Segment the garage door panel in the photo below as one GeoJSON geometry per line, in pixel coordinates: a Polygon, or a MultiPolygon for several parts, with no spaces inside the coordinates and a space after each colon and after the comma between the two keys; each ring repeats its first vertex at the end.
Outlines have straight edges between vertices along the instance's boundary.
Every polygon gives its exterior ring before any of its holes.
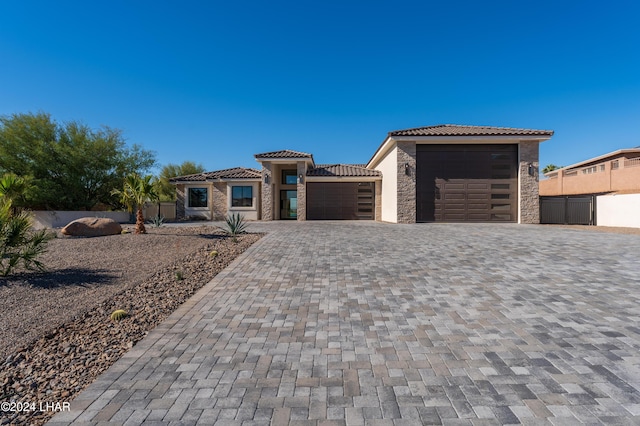
{"type": "Polygon", "coordinates": [[[307,182],[307,220],[373,220],[375,201],[374,192],[375,184],[372,182],[307,182]]]}
{"type": "Polygon", "coordinates": [[[465,194],[461,192],[459,193],[445,193],[443,199],[446,200],[464,200],[465,198],[465,194]]]}
{"type": "Polygon", "coordinates": [[[417,204],[417,221],[514,221],[516,217],[517,201],[517,145],[417,145],[417,182],[416,186],[417,204]],[[499,210],[494,210],[494,204],[500,204],[499,210]]]}
{"type": "Polygon", "coordinates": [[[470,190],[476,190],[487,191],[489,188],[489,183],[477,183],[471,182],[467,184],[467,189],[470,190]]]}
{"type": "Polygon", "coordinates": [[[486,213],[476,213],[470,212],[467,216],[467,221],[487,222],[491,220],[491,218],[490,214],[486,213]]]}
{"type": "Polygon", "coordinates": [[[460,213],[448,212],[441,217],[443,217],[443,221],[464,221],[466,217],[466,215],[464,212],[460,213]]]}
{"type": "Polygon", "coordinates": [[[488,200],[490,199],[489,194],[485,193],[473,193],[472,192],[465,194],[467,195],[467,199],[471,201],[474,200],[488,200]]]}

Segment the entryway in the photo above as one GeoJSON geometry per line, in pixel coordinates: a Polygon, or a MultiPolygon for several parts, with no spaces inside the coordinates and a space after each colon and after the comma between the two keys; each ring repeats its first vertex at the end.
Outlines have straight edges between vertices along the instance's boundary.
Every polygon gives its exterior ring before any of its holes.
{"type": "Polygon", "coordinates": [[[280,190],[280,219],[286,220],[289,219],[293,220],[297,219],[297,190],[280,190]]]}

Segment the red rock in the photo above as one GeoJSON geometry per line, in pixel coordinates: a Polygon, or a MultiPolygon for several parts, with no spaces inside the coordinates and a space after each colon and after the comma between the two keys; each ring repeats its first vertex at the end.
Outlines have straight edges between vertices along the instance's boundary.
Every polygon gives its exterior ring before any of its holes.
{"type": "Polygon", "coordinates": [[[61,230],[61,234],[69,236],[91,237],[113,235],[121,234],[122,230],[122,226],[113,219],[105,218],[85,217],[72,221],[61,230]]]}

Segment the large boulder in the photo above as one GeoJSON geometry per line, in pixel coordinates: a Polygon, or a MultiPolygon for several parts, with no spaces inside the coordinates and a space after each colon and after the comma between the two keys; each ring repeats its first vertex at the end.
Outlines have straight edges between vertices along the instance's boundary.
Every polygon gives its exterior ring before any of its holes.
{"type": "Polygon", "coordinates": [[[121,234],[122,230],[121,225],[113,219],[107,218],[84,217],[71,222],[62,229],[61,234],[69,236],[92,237],[121,234]]]}

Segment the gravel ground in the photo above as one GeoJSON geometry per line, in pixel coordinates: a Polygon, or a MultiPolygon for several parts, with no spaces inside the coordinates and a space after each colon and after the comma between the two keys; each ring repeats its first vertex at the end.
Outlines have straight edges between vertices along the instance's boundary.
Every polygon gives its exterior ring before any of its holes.
{"type": "Polygon", "coordinates": [[[541,225],[544,226],[560,227],[562,228],[579,230],[586,231],[591,231],[600,232],[621,234],[632,235],[640,235],[640,228],[616,227],[597,226],[581,225],[541,225]]]}
{"type": "MultiPolygon", "coordinates": [[[[241,235],[236,243],[212,227],[148,228],[147,235],[127,234],[93,238],[57,238],[49,243],[47,252],[41,259],[48,269],[45,273],[23,272],[7,279],[0,279],[0,401],[69,401],[138,341],[259,238],[259,234],[241,235]],[[110,313],[116,309],[125,309],[130,315],[120,322],[110,321],[110,313]]],[[[46,413],[30,412],[7,416],[0,415],[0,424],[41,424],[50,416],[46,413]]]]}

